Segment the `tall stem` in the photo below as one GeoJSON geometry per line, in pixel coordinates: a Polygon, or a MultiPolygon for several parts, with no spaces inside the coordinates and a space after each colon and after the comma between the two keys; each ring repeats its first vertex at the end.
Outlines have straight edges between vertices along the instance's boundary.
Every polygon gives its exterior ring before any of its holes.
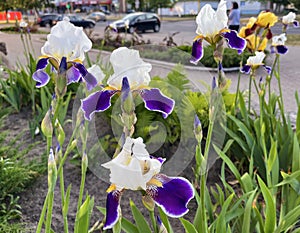
{"type": "Polygon", "coordinates": [[[248,99],[248,111],[250,114],[251,104],[251,93],[252,89],[251,91],[252,81],[252,75],[250,75],[249,80],[249,86],[248,90],[249,88],[248,99]]]}

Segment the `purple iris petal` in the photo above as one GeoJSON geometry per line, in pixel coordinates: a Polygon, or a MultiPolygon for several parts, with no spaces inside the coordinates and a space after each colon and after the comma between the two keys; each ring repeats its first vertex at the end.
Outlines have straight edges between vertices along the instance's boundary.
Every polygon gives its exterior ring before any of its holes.
{"type": "Polygon", "coordinates": [[[250,72],[251,66],[249,65],[244,65],[241,70],[242,74],[243,73],[249,74],[250,72]]]}
{"type": "Polygon", "coordinates": [[[41,87],[46,86],[50,79],[50,77],[47,73],[42,70],[38,70],[34,72],[32,78],[37,82],[36,87],[40,88],[41,87]]]}
{"type": "Polygon", "coordinates": [[[270,52],[272,53],[276,53],[275,46],[270,46],[270,52]]]}
{"type": "Polygon", "coordinates": [[[120,195],[121,195],[120,191],[116,190],[109,193],[108,192],[106,203],[106,220],[104,226],[104,230],[112,228],[117,222],[119,219],[119,209],[120,195]]]}
{"type": "Polygon", "coordinates": [[[162,165],[164,163],[166,159],[161,157],[155,157],[150,155],[151,160],[152,159],[155,159],[161,163],[162,165]]]}
{"type": "Polygon", "coordinates": [[[296,21],[296,19],[293,23],[294,27],[299,27],[299,21],[296,21]]]}
{"type": "Polygon", "coordinates": [[[276,45],[276,49],[278,54],[282,54],[282,55],[287,53],[288,52],[288,48],[286,46],[282,45],[278,45],[277,47],[276,45]]]}
{"type": "Polygon", "coordinates": [[[164,118],[167,118],[169,114],[173,111],[175,103],[175,101],[167,97],[161,93],[159,89],[155,88],[151,89],[143,89],[141,92],[141,97],[143,98],[145,105],[145,106],[148,110],[161,112],[164,118]]]}
{"type": "Polygon", "coordinates": [[[41,58],[38,62],[36,66],[36,70],[44,69],[48,64],[48,59],[50,58],[41,58]]]}
{"type": "Polygon", "coordinates": [[[59,73],[62,73],[66,71],[67,69],[67,61],[66,57],[62,57],[59,67],[59,73]]]}
{"type": "Polygon", "coordinates": [[[87,120],[91,120],[92,115],[96,112],[99,112],[104,111],[110,107],[111,105],[111,97],[118,91],[112,90],[104,90],[102,91],[98,91],[92,94],[86,98],[82,100],[81,107],[84,112],[84,115],[87,120]]]}
{"type": "Polygon", "coordinates": [[[239,55],[245,48],[246,46],[246,40],[240,37],[235,30],[230,30],[232,31],[223,33],[223,36],[227,41],[230,48],[238,50],[239,55]]]}
{"type": "Polygon", "coordinates": [[[98,83],[98,82],[96,78],[96,77],[87,71],[87,69],[80,63],[74,63],[74,66],[78,69],[86,83],[87,87],[87,88],[89,91],[93,89],[98,83]]]}
{"type": "Polygon", "coordinates": [[[198,39],[193,42],[192,49],[192,56],[190,60],[190,62],[196,65],[200,61],[203,56],[203,50],[202,43],[202,39],[198,39]]]}
{"type": "Polygon", "coordinates": [[[88,72],[84,77],[83,77],[86,83],[87,87],[87,89],[90,91],[91,90],[96,86],[97,86],[98,81],[97,80],[92,74],[88,72]]]}
{"type": "Polygon", "coordinates": [[[162,174],[155,175],[152,179],[156,179],[162,183],[162,187],[158,187],[150,184],[147,188],[147,193],[152,197],[156,204],[160,206],[168,216],[173,217],[181,217],[186,214],[190,210],[188,210],[187,206],[189,202],[194,196],[194,191],[193,187],[189,181],[184,178],[180,177],[168,177],[162,174]]]}
{"type": "Polygon", "coordinates": [[[122,103],[124,103],[126,99],[127,99],[129,94],[131,93],[130,90],[129,82],[127,77],[124,77],[122,81],[122,86],[121,93],[122,103]]]}
{"type": "Polygon", "coordinates": [[[67,78],[67,85],[71,84],[69,83],[74,83],[79,82],[80,78],[81,78],[81,74],[78,69],[73,66],[71,67],[67,70],[66,76],[67,78]]]}
{"type": "Polygon", "coordinates": [[[272,69],[270,66],[263,65],[263,66],[266,70],[268,74],[270,74],[272,69]]]}

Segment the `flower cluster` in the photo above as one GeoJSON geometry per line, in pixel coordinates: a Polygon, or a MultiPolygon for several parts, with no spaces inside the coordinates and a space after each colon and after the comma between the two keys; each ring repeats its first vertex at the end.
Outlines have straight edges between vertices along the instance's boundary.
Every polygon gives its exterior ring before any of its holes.
{"type": "Polygon", "coordinates": [[[272,33],[270,28],[275,25],[275,24],[278,20],[278,17],[273,13],[264,11],[259,14],[257,18],[253,17],[251,17],[246,25],[240,29],[239,35],[247,40],[247,48],[252,52],[265,50],[268,40],[272,38],[272,33]]]}

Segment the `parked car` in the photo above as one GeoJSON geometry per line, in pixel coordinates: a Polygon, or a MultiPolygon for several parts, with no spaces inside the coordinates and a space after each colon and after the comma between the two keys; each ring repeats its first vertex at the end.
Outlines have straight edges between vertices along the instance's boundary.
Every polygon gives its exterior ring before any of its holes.
{"type": "MultiPolygon", "coordinates": [[[[83,17],[76,15],[67,15],[67,16],[70,20],[70,22],[76,26],[82,27],[85,28],[94,28],[96,24],[97,23],[93,20],[81,18],[83,17]]],[[[59,16],[57,19],[57,21],[59,21],[63,20],[63,16],[59,16]]]]}
{"type": "Polygon", "coordinates": [[[50,14],[46,14],[42,15],[37,19],[37,23],[42,27],[51,27],[55,25],[59,16],[58,14],[52,13],[50,14]]]}
{"type": "Polygon", "coordinates": [[[106,21],[106,15],[102,12],[92,12],[94,13],[90,13],[86,18],[86,19],[90,19],[96,21],[96,22],[101,21],[106,21]]]}
{"type": "Polygon", "coordinates": [[[152,13],[136,12],[138,13],[132,13],[125,16],[125,17],[120,20],[114,21],[108,26],[115,29],[119,32],[125,32],[126,30],[130,33],[132,33],[135,31],[139,31],[144,32],[147,30],[152,30],[155,32],[159,32],[160,30],[161,23],[159,18],[156,14],[152,13]]]}

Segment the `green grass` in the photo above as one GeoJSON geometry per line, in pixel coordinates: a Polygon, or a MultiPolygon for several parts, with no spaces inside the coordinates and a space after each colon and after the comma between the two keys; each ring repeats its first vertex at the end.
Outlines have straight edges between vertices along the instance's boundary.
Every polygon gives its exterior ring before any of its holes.
{"type": "Polygon", "coordinates": [[[300,34],[288,34],[287,36],[287,40],[286,44],[289,45],[300,46],[300,34]]]}
{"type": "Polygon", "coordinates": [[[19,194],[27,188],[40,174],[45,172],[47,168],[45,156],[42,157],[45,159],[39,160],[32,158],[28,159],[28,154],[30,150],[37,146],[37,143],[29,143],[29,145],[21,144],[22,133],[20,133],[14,138],[8,139],[9,130],[3,130],[3,124],[5,116],[10,113],[5,110],[8,108],[1,108],[4,110],[0,110],[0,188],[0,232],[10,232],[15,233],[20,232],[24,232],[24,225],[18,222],[21,216],[21,207],[19,204],[19,194]]]}

